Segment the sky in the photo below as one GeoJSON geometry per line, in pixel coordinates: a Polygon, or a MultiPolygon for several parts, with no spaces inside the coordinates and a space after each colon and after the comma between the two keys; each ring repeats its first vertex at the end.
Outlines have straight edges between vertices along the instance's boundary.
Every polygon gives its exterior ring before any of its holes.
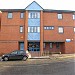
{"type": "Polygon", "coordinates": [[[75,0],[0,0],[0,9],[25,9],[28,5],[34,1],[35,1],[44,9],[49,9],[62,10],[71,10],[75,11],[75,0]]]}

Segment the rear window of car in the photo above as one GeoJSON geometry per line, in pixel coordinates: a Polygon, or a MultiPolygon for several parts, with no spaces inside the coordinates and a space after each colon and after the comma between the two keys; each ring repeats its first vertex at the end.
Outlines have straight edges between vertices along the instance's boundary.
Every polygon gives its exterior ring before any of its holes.
{"type": "Polygon", "coordinates": [[[25,51],[19,51],[18,54],[25,54],[25,51]]]}

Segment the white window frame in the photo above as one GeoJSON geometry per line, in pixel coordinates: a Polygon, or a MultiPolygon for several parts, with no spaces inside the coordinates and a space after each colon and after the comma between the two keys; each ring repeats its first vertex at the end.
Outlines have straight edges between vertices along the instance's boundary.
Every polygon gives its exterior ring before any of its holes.
{"type": "Polygon", "coordinates": [[[28,32],[30,32],[30,27],[28,27],[28,32]]]}
{"type": "Polygon", "coordinates": [[[8,17],[10,20],[13,16],[12,12],[8,12],[8,17]]]}
{"type": "Polygon", "coordinates": [[[48,28],[44,27],[45,30],[48,28]]]}
{"type": "Polygon", "coordinates": [[[30,27],[30,32],[34,33],[32,32],[34,32],[34,27],[30,27]]]}
{"type": "Polygon", "coordinates": [[[74,34],[75,32],[75,26],[74,28],[74,34]]]}
{"type": "Polygon", "coordinates": [[[20,18],[24,18],[24,13],[22,11],[20,14],[20,18]]]}
{"type": "Polygon", "coordinates": [[[37,27],[37,31],[39,34],[40,30],[40,27],[37,27]]]}
{"type": "Polygon", "coordinates": [[[54,30],[54,26],[45,26],[44,29],[47,30],[54,30]]]}
{"type": "Polygon", "coordinates": [[[64,33],[64,28],[62,27],[58,27],[58,32],[60,33],[64,33]]]}
{"type": "Polygon", "coordinates": [[[20,26],[20,33],[24,32],[23,31],[23,26],[20,26]]]}
{"type": "Polygon", "coordinates": [[[75,20],[75,14],[73,14],[73,20],[75,20]]]}
{"type": "Polygon", "coordinates": [[[34,27],[34,32],[37,32],[37,27],[34,27]]]}
{"type": "Polygon", "coordinates": [[[40,12],[29,12],[28,18],[40,18],[40,12]]]}
{"type": "Polygon", "coordinates": [[[62,16],[62,14],[58,14],[58,19],[62,19],[63,14],[62,16]]]}

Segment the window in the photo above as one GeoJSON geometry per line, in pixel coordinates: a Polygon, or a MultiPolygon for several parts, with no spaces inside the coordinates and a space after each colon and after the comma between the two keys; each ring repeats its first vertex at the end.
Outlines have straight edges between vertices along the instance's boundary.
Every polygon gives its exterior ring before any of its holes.
{"type": "Polygon", "coordinates": [[[12,18],[12,13],[8,13],[8,18],[12,18]]]}
{"type": "Polygon", "coordinates": [[[54,26],[45,26],[44,29],[47,30],[53,30],[54,28],[54,26]]]}
{"type": "Polygon", "coordinates": [[[20,18],[24,18],[24,13],[20,13],[20,18]]]}
{"type": "Polygon", "coordinates": [[[58,30],[59,33],[63,33],[63,27],[59,27],[58,30]]]}
{"type": "Polygon", "coordinates": [[[75,20],[75,14],[73,14],[73,20],[75,20]]]}
{"type": "Polygon", "coordinates": [[[28,32],[33,33],[39,33],[40,31],[40,27],[28,27],[28,32]]]}
{"type": "Polygon", "coordinates": [[[15,51],[10,54],[17,54],[17,51],[15,51]]]}
{"type": "Polygon", "coordinates": [[[56,43],[56,48],[59,48],[60,46],[59,42],[56,43]]]}
{"type": "Polygon", "coordinates": [[[40,32],[40,27],[37,27],[37,32],[40,32]]]}
{"type": "Polygon", "coordinates": [[[75,26],[74,28],[74,34],[75,32],[75,26]]]}
{"type": "Polygon", "coordinates": [[[58,14],[58,19],[62,19],[62,14],[58,14]]]}
{"type": "Polygon", "coordinates": [[[24,50],[24,42],[19,42],[19,46],[20,50],[24,50]]]}
{"type": "Polygon", "coordinates": [[[53,48],[53,43],[50,43],[50,48],[53,48]]]}
{"type": "Polygon", "coordinates": [[[30,32],[30,27],[28,27],[28,32],[30,32]]]}
{"type": "Polygon", "coordinates": [[[34,27],[34,32],[37,32],[37,27],[34,27]]]}
{"type": "Polygon", "coordinates": [[[34,30],[32,26],[31,28],[31,32],[35,31],[34,30]]]}
{"type": "Polygon", "coordinates": [[[29,18],[40,18],[40,13],[38,12],[29,12],[29,18]]]}
{"type": "Polygon", "coordinates": [[[43,43],[44,48],[46,48],[46,43],[43,43]]]}
{"type": "Polygon", "coordinates": [[[22,34],[23,30],[23,26],[20,26],[20,31],[22,34]]]}

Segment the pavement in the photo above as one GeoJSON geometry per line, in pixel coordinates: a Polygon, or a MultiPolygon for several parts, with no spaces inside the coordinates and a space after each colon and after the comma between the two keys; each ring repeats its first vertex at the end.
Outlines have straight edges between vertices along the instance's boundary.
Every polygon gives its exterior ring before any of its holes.
{"type": "Polygon", "coordinates": [[[31,59],[57,59],[70,58],[75,58],[75,54],[51,54],[53,55],[45,56],[35,57],[31,57],[31,59]]]}
{"type": "MultiPolygon", "coordinates": [[[[46,56],[34,57],[28,58],[31,59],[58,59],[71,58],[75,58],[75,54],[51,54],[53,55],[46,56]]],[[[1,61],[1,56],[0,59],[1,61]]]]}

